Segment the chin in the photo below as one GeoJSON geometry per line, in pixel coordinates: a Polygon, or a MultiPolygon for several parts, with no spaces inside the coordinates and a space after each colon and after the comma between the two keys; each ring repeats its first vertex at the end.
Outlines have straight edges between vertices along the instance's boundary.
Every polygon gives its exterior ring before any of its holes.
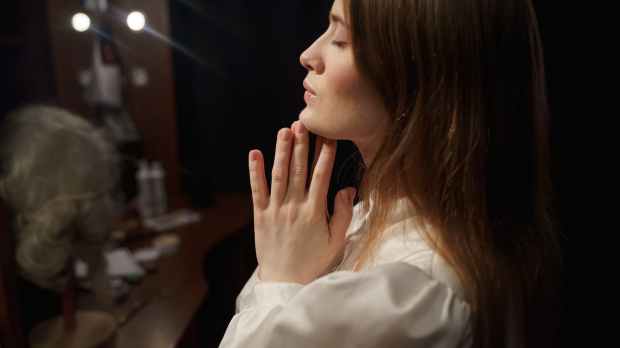
{"type": "Polygon", "coordinates": [[[308,131],[318,136],[327,137],[325,126],[313,115],[313,111],[307,107],[299,114],[299,120],[304,126],[308,131]]]}
{"type": "Polygon", "coordinates": [[[342,140],[346,138],[346,137],[335,129],[333,122],[326,122],[326,120],[322,120],[317,117],[314,117],[313,112],[306,108],[300,113],[299,118],[300,121],[309,132],[327,139],[342,140]]]}
{"type": "Polygon", "coordinates": [[[312,116],[313,112],[308,108],[310,107],[306,107],[300,112],[299,116],[299,120],[309,132],[313,133],[318,135],[317,130],[316,118],[312,116]]]}

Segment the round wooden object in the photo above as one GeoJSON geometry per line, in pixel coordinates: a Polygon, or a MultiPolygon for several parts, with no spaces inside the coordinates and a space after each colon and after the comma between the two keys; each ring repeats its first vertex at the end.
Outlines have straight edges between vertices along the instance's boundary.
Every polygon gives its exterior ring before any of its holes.
{"type": "Polygon", "coordinates": [[[106,312],[98,311],[78,311],[76,314],[76,328],[69,332],[65,332],[62,317],[57,317],[46,321],[36,326],[29,334],[29,344],[33,348],[113,348],[115,345],[117,323],[114,317],[106,312]]]}

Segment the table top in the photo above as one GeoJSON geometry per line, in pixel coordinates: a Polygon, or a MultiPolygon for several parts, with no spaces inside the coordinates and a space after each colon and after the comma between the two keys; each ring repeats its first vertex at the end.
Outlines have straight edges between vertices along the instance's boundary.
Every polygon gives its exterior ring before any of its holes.
{"type": "MultiPolygon", "coordinates": [[[[200,222],[183,226],[167,232],[179,235],[181,242],[178,251],[172,255],[163,257],[158,261],[156,271],[148,274],[143,280],[132,289],[128,298],[123,304],[115,306],[112,311],[117,318],[127,318],[120,328],[117,335],[117,348],[127,347],[172,348],[179,342],[197,310],[202,303],[207,293],[207,286],[204,279],[203,262],[207,253],[217,242],[239,230],[250,223],[251,213],[251,201],[248,194],[227,193],[216,195],[214,206],[200,211],[202,217],[200,222]]],[[[144,240],[130,243],[129,248],[137,248],[148,242],[144,240]]]]}

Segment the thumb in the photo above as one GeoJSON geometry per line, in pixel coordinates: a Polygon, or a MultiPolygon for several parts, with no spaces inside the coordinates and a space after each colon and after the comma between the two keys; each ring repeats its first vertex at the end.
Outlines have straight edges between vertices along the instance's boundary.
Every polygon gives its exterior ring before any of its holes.
{"type": "Polygon", "coordinates": [[[331,238],[331,244],[336,251],[340,251],[340,249],[344,244],[347,230],[352,219],[353,205],[353,200],[355,196],[356,190],[355,188],[348,188],[339,191],[335,198],[334,213],[330,221],[329,226],[331,238]]]}

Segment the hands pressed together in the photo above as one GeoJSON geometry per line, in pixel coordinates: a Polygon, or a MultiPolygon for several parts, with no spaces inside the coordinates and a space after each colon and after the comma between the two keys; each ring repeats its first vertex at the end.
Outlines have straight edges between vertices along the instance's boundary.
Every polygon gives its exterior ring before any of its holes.
{"type": "Polygon", "coordinates": [[[328,213],[327,196],[336,153],[336,141],[323,138],[317,136],[316,148],[313,168],[308,179],[309,133],[300,121],[296,121],[290,128],[283,128],[278,132],[275,157],[272,172],[271,190],[267,185],[264,158],[259,150],[252,150],[249,154],[249,169],[253,203],[256,252],[259,266],[259,277],[262,281],[308,283],[328,272],[330,267],[345,247],[345,235],[352,218],[352,208],[355,189],[349,188],[339,191],[335,197],[334,213],[330,220],[328,213]],[[310,180],[307,190],[306,180],[310,180]]]}

